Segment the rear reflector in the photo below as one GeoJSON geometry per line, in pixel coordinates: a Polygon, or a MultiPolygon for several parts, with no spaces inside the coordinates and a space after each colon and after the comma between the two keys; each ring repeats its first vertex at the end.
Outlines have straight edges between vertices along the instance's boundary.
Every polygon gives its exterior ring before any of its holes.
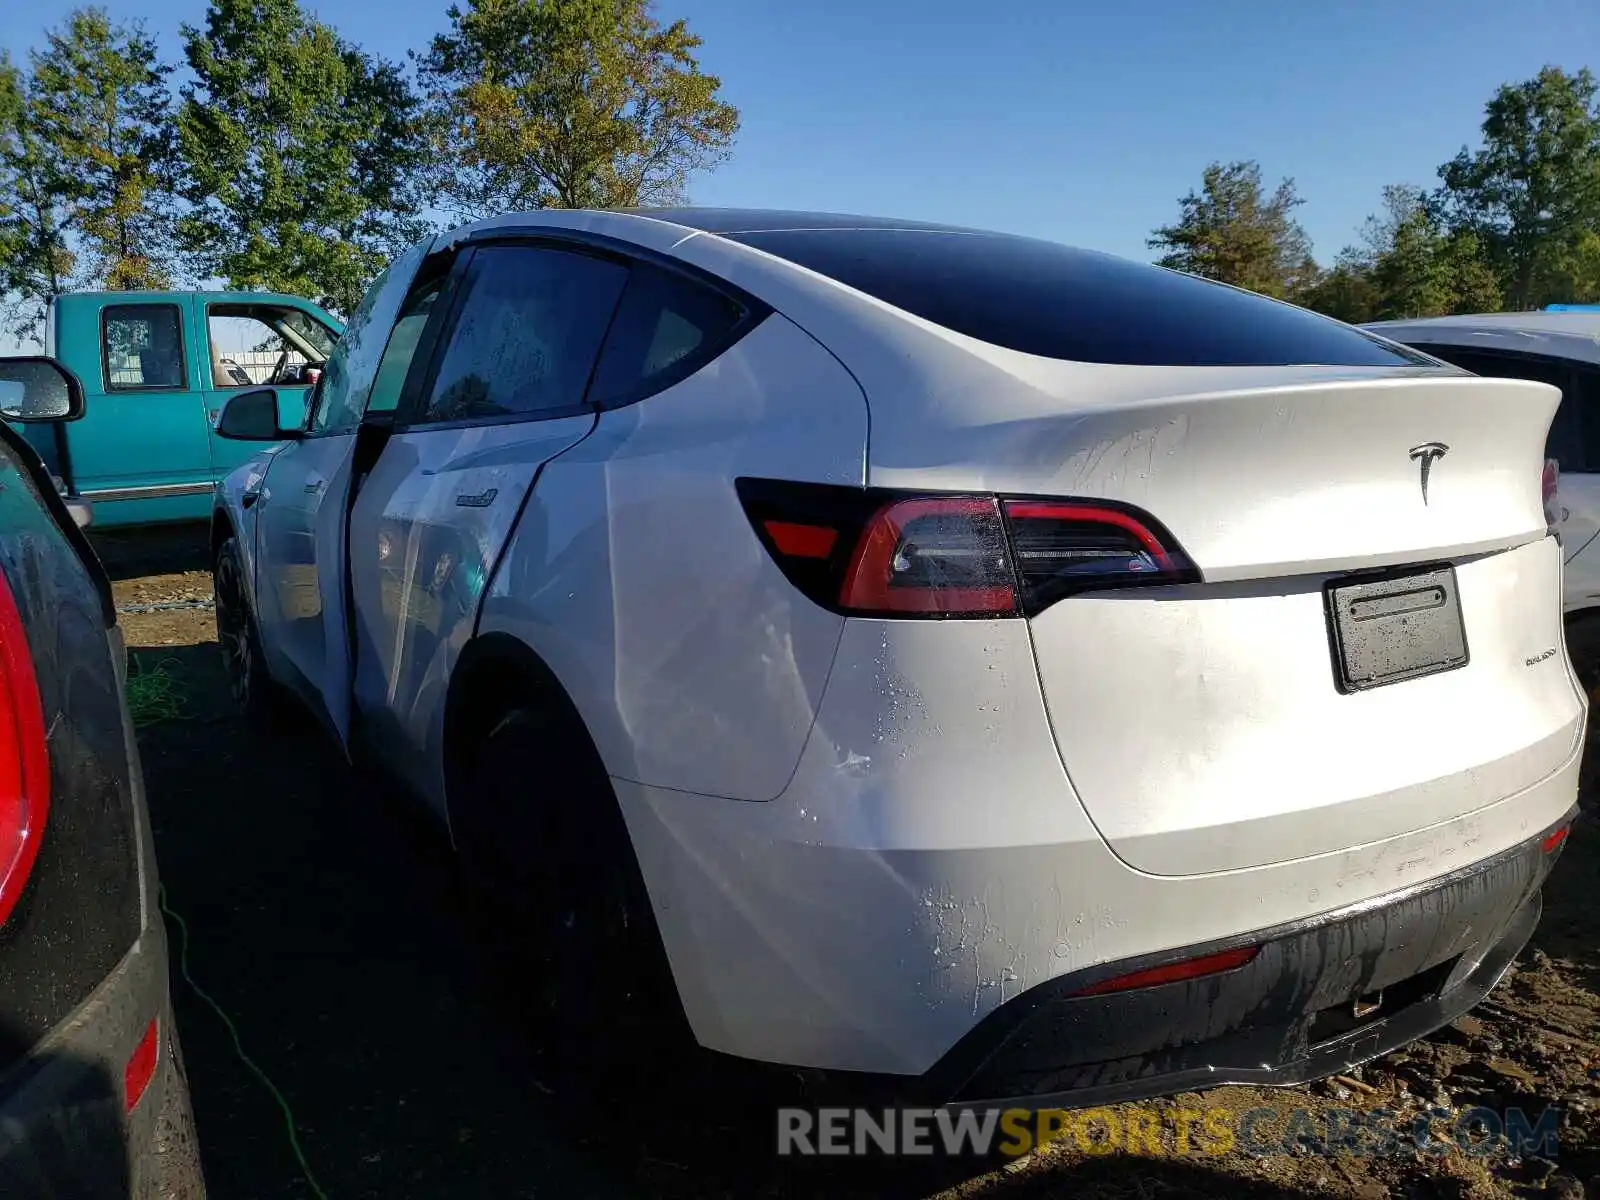
{"type": "Polygon", "coordinates": [[[1198,581],[1200,575],[1164,529],[1140,511],[1101,501],[916,493],[740,478],[735,485],[756,533],[789,581],[820,606],[847,615],[914,618],[994,618],[1036,614],[1063,597],[1085,591],[1198,581]]]}
{"type": "Polygon", "coordinates": [[[777,521],[767,521],[765,527],[774,544],[781,553],[795,557],[825,559],[831,552],[838,536],[837,530],[819,526],[777,521]]]}
{"type": "Polygon", "coordinates": [[[1552,852],[1561,846],[1567,838],[1570,831],[1570,826],[1564,826],[1546,836],[1540,845],[1543,852],[1548,853],[1552,852]]]}
{"type": "Polygon", "coordinates": [[[1233,970],[1250,962],[1260,952],[1258,945],[1231,950],[1117,976],[1071,993],[1068,997],[1084,997],[1144,988],[1193,979],[1233,970]]]}
{"type": "Polygon", "coordinates": [[[126,1062],[124,1074],[124,1088],[125,1110],[131,1113],[139,1102],[154,1076],[159,1056],[159,1028],[158,1019],[151,1019],[140,1041],[126,1062]]]}
{"type": "Polygon", "coordinates": [[[49,807],[49,767],[43,710],[23,620],[7,580],[0,571],[0,926],[8,919],[22,895],[39,850],[49,807]]]}

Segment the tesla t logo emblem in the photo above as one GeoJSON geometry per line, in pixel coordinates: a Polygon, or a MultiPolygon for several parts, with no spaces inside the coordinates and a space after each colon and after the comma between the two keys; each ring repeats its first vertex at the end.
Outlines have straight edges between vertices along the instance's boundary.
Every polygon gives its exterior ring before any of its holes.
{"type": "Polygon", "coordinates": [[[1426,506],[1428,502],[1428,486],[1430,473],[1433,463],[1444,456],[1448,452],[1449,446],[1438,442],[1430,442],[1412,448],[1409,452],[1409,457],[1420,464],[1420,482],[1422,497],[1426,506]]]}

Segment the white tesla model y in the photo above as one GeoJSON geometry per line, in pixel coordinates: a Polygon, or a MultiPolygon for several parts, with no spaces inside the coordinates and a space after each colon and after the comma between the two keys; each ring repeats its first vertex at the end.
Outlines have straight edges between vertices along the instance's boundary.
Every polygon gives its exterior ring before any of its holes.
{"type": "Polygon", "coordinates": [[[754,1060],[893,1075],[939,1101],[1100,1102],[1223,1082],[1288,1082],[1342,1069],[1446,1023],[1492,988],[1537,921],[1540,887],[1571,818],[1586,709],[1563,648],[1560,553],[1540,491],[1555,388],[1470,374],[1365,332],[1226,286],[1033,239],[906,222],[790,212],[651,210],[531,213],[468,226],[411,249],[371,289],[326,369],[303,427],[281,429],[270,389],[235,396],[218,432],[274,444],[220,487],[214,525],[220,638],[241,700],[295,693],[349,748],[395,772],[440,814],[475,870],[526,905],[575,1054],[628,1029],[653,963],[699,1044],[754,1060]]]}

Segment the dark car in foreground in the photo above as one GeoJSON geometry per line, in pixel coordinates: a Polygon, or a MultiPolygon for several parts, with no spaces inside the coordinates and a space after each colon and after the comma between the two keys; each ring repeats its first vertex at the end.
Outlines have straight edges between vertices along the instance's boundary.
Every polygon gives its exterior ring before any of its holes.
{"type": "MultiPolygon", "coordinates": [[[[71,1200],[187,1200],[204,1194],[169,990],[166,938],[158,901],[156,866],[136,745],[124,694],[126,657],[108,579],[34,452],[12,429],[0,424],[0,1196],[71,1200]]],[[[72,419],[83,412],[78,380],[51,359],[0,358],[0,417],[19,422],[72,419]]]]}

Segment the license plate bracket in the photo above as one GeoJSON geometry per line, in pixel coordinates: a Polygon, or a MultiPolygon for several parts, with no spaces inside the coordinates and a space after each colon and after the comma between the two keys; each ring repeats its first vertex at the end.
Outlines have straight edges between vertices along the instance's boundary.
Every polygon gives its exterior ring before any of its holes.
{"type": "Polygon", "coordinates": [[[1341,693],[1356,692],[1459,668],[1468,664],[1469,656],[1454,567],[1447,565],[1330,581],[1324,591],[1335,679],[1341,693]]]}

